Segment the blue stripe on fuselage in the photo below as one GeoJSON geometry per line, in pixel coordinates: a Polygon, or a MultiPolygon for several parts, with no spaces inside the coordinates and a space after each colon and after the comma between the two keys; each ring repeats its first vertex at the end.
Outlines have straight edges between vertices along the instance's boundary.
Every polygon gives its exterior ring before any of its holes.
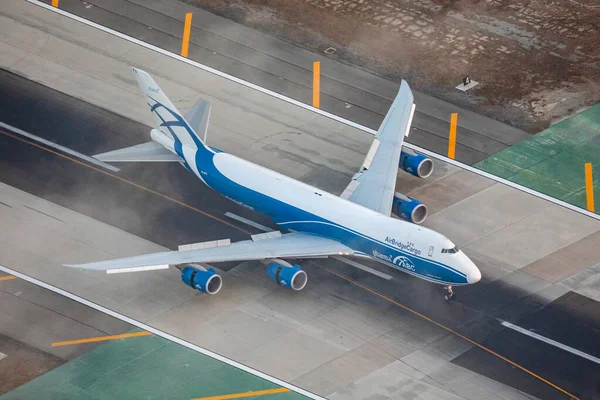
{"type": "Polygon", "coordinates": [[[468,284],[467,279],[465,274],[445,264],[423,258],[407,252],[402,251],[397,248],[386,243],[334,223],[321,221],[309,220],[302,221],[293,221],[278,223],[285,227],[296,231],[307,232],[312,232],[321,236],[329,238],[335,238],[344,244],[367,254],[373,259],[399,270],[442,283],[459,284],[468,284]],[[407,257],[411,262],[407,264],[394,262],[399,257],[407,257]]]}
{"type": "Polygon", "coordinates": [[[365,253],[377,260],[395,268],[435,282],[457,285],[467,284],[466,275],[447,265],[420,257],[410,253],[404,252],[390,245],[337,224],[273,198],[244,187],[232,181],[220,173],[213,164],[214,153],[207,157],[204,152],[196,155],[196,162],[199,170],[204,172],[202,178],[209,186],[226,197],[252,207],[257,211],[270,216],[276,223],[284,228],[337,240],[351,248],[365,253]],[[381,259],[374,256],[375,252],[382,254],[393,260],[399,256],[408,258],[414,266],[414,272],[394,263],[388,263],[381,259]]]}
{"type": "Polygon", "coordinates": [[[177,120],[166,123],[157,112],[164,125],[172,134],[175,140],[175,150],[186,163],[185,167],[190,170],[189,166],[191,162],[195,162],[198,172],[202,175],[201,179],[210,187],[235,202],[239,202],[271,217],[277,224],[293,230],[336,240],[353,249],[367,254],[374,259],[389,266],[434,282],[455,285],[468,284],[465,274],[445,264],[420,257],[410,253],[404,252],[388,244],[347,228],[258,192],[249,189],[227,178],[215,167],[213,159],[215,155],[214,151],[205,146],[181,116],[157,102],[152,108],[153,112],[159,107],[163,107],[177,120]],[[198,147],[194,160],[187,160],[181,149],[181,141],[173,131],[170,126],[183,127],[198,147]],[[374,257],[375,252],[394,260],[398,257],[407,257],[415,267],[413,271],[380,258],[374,257]]]}

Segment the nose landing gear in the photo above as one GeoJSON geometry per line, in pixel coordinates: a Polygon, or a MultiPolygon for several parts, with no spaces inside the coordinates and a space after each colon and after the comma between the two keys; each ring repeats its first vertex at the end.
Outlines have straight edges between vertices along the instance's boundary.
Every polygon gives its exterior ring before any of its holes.
{"type": "Polygon", "coordinates": [[[445,293],[444,297],[446,301],[447,301],[455,299],[456,295],[453,291],[452,286],[446,286],[444,287],[445,293]]]}

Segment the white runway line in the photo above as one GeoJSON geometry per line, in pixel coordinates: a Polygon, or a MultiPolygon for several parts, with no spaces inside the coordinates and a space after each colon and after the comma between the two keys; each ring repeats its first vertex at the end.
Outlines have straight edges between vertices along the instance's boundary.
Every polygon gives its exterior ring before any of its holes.
{"type": "Polygon", "coordinates": [[[274,230],[265,226],[245,218],[237,215],[230,212],[226,212],[224,215],[230,218],[238,221],[255,228],[261,230],[265,232],[270,232],[274,230]]]}
{"type": "MultiPolygon", "coordinates": [[[[60,9],[36,0],[27,0],[28,2],[105,32],[146,48],[206,71],[287,102],[371,134],[375,135],[377,131],[359,124],[293,99],[230,75],[158,47],[121,33],[60,9]]],[[[558,205],[595,219],[600,220],[600,215],[591,212],[586,209],[581,208],[512,182],[438,154],[415,145],[406,142],[402,145],[428,156],[458,167],[468,171],[495,181],[558,205]]]]}
{"type": "Polygon", "coordinates": [[[8,268],[0,264],[0,270],[16,277],[44,288],[73,300],[118,319],[171,341],[203,354],[213,358],[251,374],[303,395],[314,400],[326,400],[326,399],[259,371],[198,346],[188,342],[121,314],[56,287],[8,268]]]}
{"type": "Polygon", "coordinates": [[[86,161],[117,173],[120,169],[111,165],[110,165],[98,160],[55,143],[12,126],[6,123],[0,122],[0,127],[2,127],[20,135],[54,148],[63,152],[79,158],[86,161]]]}
{"type": "Polygon", "coordinates": [[[531,337],[576,355],[598,364],[600,364],[600,359],[561,343],[545,337],[513,324],[512,324],[503,320],[502,325],[504,326],[531,337]]]}
{"type": "Polygon", "coordinates": [[[369,267],[344,257],[338,256],[334,256],[330,257],[349,265],[379,277],[386,280],[391,280],[392,276],[389,275],[369,267]]]}

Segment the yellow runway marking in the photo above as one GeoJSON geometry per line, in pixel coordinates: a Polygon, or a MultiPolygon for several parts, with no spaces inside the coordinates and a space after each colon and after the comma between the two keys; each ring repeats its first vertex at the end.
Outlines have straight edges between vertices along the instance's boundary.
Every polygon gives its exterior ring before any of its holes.
{"type": "Polygon", "coordinates": [[[458,115],[457,113],[452,113],[451,115],[450,126],[449,136],[448,153],[448,158],[453,159],[455,158],[456,136],[456,131],[458,115]]]}
{"type": "MultiPolygon", "coordinates": [[[[508,363],[561,392],[569,396],[574,400],[581,400],[568,392],[538,375],[488,348],[472,340],[418,312],[376,291],[353,280],[320,265],[314,262],[311,263],[345,280],[397,306],[406,310],[463,339],[494,356],[508,363]]],[[[97,168],[84,163],[78,160],[66,156],[37,144],[13,135],[0,129],[0,133],[4,134],[15,139],[41,149],[78,164],[89,168],[154,194],[187,208],[214,219],[245,233],[251,234],[242,228],[229,223],[203,211],[157,192],[97,168]]],[[[201,400],[213,399],[226,399],[222,397],[215,397],[211,398],[206,398],[201,400]]]]}
{"type": "Polygon", "coordinates": [[[90,338],[59,342],[52,343],[52,347],[56,347],[70,345],[86,343],[104,341],[119,339],[137,337],[151,335],[151,332],[144,331],[142,332],[138,332],[126,334],[115,335],[90,338]]]}
{"type": "Polygon", "coordinates": [[[67,160],[71,161],[80,165],[114,178],[122,182],[126,183],[175,203],[215,220],[248,234],[251,232],[245,230],[222,219],[206,212],[158,192],[141,185],[120,177],[80,161],[35,143],[12,134],[0,129],[0,133],[22,142],[51,153],[67,160]]]}
{"type": "Polygon", "coordinates": [[[192,13],[186,13],[185,21],[184,26],[184,30],[182,42],[182,47],[181,54],[182,56],[187,58],[188,56],[189,43],[190,37],[192,18],[192,13]]]}
{"type": "Polygon", "coordinates": [[[592,167],[592,163],[585,163],[585,173],[586,189],[587,209],[591,212],[595,212],[593,182],[592,167]]]}
{"type": "Polygon", "coordinates": [[[340,274],[330,270],[313,261],[312,263],[320,268],[325,270],[371,293],[417,316],[422,318],[447,331],[461,338],[483,350],[491,354],[538,379],[543,382],[576,400],[580,400],[568,392],[531,371],[508,359],[488,348],[468,338],[446,326],[398,302],[366,286],[340,274]]]}
{"type": "Polygon", "coordinates": [[[313,65],[313,107],[318,108],[320,107],[320,62],[314,62],[313,65]]]}
{"type": "Polygon", "coordinates": [[[244,392],[235,394],[223,395],[208,397],[196,398],[192,400],[222,400],[243,398],[248,397],[265,395],[281,393],[289,392],[291,389],[283,388],[277,388],[279,389],[274,389],[258,391],[250,392],[244,392]]]}
{"type": "Polygon", "coordinates": [[[5,281],[17,279],[15,276],[2,276],[1,278],[0,276],[0,281],[5,281]]]}

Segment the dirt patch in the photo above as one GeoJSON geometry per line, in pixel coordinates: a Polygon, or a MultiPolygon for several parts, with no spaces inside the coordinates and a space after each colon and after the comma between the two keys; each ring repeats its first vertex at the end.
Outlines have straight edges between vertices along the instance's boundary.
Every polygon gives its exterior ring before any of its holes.
{"type": "Polygon", "coordinates": [[[292,43],[320,52],[331,46],[337,49],[330,57],[355,65],[394,80],[407,79],[414,88],[531,131],[537,131],[552,122],[600,101],[600,5],[596,0],[308,0],[299,1],[256,0],[185,0],[188,2],[230,19],[274,35],[292,43]],[[481,83],[466,94],[455,89],[465,74],[481,83]]]}
{"type": "Polygon", "coordinates": [[[0,374],[0,396],[28,382],[65,363],[67,361],[37,349],[4,335],[0,334],[0,355],[0,374]]]}

